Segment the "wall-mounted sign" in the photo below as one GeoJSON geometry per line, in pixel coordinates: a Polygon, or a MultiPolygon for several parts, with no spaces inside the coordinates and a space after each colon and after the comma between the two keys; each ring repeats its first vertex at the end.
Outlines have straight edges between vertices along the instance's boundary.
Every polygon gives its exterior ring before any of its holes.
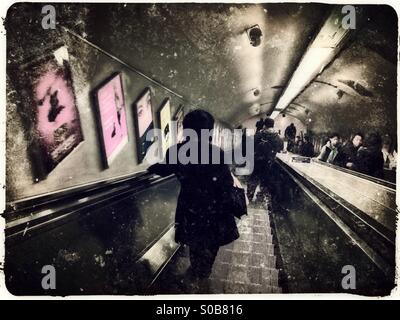
{"type": "Polygon", "coordinates": [[[160,126],[162,137],[162,150],[163,154],[165,154],[168,148],[172,145],[171,128],[171,113],[170,100],[171,99],[167,98],[162,102],[159,113],[160,119],[160,126]]]}
{"type": "Polygon", "coordinates": [[[138,163],[143,162],[150,147],[154,141],[154,137],[150,137],[151,130],[154,129],[154,125],[152,107],[152,100],[151,89],[148,87],[142,92],[134,103],[134,112],[136,125],[137,147],[138,163]]]}
{"type": "Polygon", "coordinates": [[[124,94],[122,82],[122,74],[119,73],[106,80],[95,92],[95,100],[98,110],[98,124],[100,133],[101,143],[103,151],[103,158],[104,164],[107,168],[127,143],[128,139],[128,135],[126,117],[126,112],[124,94]]]}
{"type": "Polygon", "coordinates": [[[175,113],[173,121],[174,120],[176,123],[176,141],[174,141],[174,143],[178,143],[182,141],[183,137],[183,126],[184,110],[184,106],[182,105],[180,105],[175,113]]]}
{"type": "Polygon", "coordinates": [[[83,141],[79,112],[77,108],[70,65],[69,66],[67,48],[63,46],[52,53],[31,63],[22,66],[20,76],[23,89],[29,88],[27,94],[22,98],[21,113],[28,127],[29,135],[32,139],[28,149],[33,161],[34,181],[38,181],[44,178],[65,158],[83,141]]]}

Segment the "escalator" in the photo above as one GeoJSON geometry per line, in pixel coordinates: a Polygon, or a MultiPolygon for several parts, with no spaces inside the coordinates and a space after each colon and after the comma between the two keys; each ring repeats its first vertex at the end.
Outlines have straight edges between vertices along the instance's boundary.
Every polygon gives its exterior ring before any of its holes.
{"type": "MultiPolygon", "coordinates": [[[[394,225],[384,225],[376,220],[389,221],[394,213],[389,210],[386,216],[380,217],[372,217],[338,195],[305,173],[308,166],[319,165],[310,163],[297,166],[291,162],[278,158],[276,168],[277,172],[279,189],[274,196],[274,205],[272,213],[276,245],[279,249],[279,256],[278,263],[281,270],[281,284],[285,292],[320,293],[348,293],[368,295],[387,295],[394,286],[395,252],[395,242],[394,225]],[[350,289],[344,284],[349,268],[355,271],[355,287],[350,289]],[[303,165],[306,169],[302,170],[303,165]]],[[[392,195],[396,191],[386,184],[378,185],[376,181],[368,181],[373,184],[370,188],[384,189],[392,195]]],[[[317,168],[327,176],[332,174],[323,168],[317,168]]],[[[355,177],[348,177],[355,184],[355,177]]]]}
{"type": "Polygon", "coordinates": [[[173,222],[179,185],[175,177],[163,178],[141,173],[135,175],[76,189],[9,204],[5,215],[7,223],[6,230],[5,278],[8,290],[15,295],[35,295],[124,294],[139,294],[145,292],[158,273],[178,248],[173,239],[173,222]],[[45,275],[41,269],[47,265],[53,266],[56,272],[56,288],[51,290],[43,290],[41,282],[45,275]]]}
{"type": "MultiPolygon", "coordinates": [[[[162,178],[144,173],[134,175],[47,195],[8,204],[6,212],[6,240],[5,277],[8,290],[15,295],[149,294],[184,291],[175,290],[170,275],[184,270],[188,266],[187,253],[174,242],[174,217],[179,186],[175,177],[162,178]],[[43,266],[53,266],[56,272],[56,287],[50,290],[42,289],[43,266]]],[[[271,243],[276,261],[271,267],[276,268],[280,293],[336,293],[340,292],[367,295],[387,295],[394,286],[394,233],[391,224],[393,213],[390,206],[394,192],[390,185],[380,185],[375,181],[370,181],[374,187],[387,192],[387,212],[378,217],[373,217],[314,179],[289,162],[278,159],[275,169],[277,182],[272,194],[272,208],[268,208],[268,219],[272,233],[271,243]],[[343,288],[346,266],[354,267],[356,274],[355,289],[343,288]]],[[[246,257],[246,252],[237,251],[236,256],[246,257]]],[[[265,292],[249,281],[253,289],[265,292]]],[[[217,288],[215,292],[231,292],[217,288]]],[[[247,255],[257,255],[250,250],[247,255]]],[[[231,247],[227,251],[236,252],[231,247]]],[[[229,269],[234,265],[229,261],[229,269]]]]}

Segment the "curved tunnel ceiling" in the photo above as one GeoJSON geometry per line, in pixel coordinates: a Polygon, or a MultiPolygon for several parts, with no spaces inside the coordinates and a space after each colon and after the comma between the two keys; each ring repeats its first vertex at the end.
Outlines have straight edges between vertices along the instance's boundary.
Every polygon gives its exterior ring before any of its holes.
{"type": "MultiPolygon", "coordinates": [[[[297,66],[311,40],[315,37],[333,7],[327,5],[311,4],[217,4],[213,5],[195,4],[182,5],[176,4],[162,4],[120,7],[104,14],[104,9],[96,8],[96,20],[101,22],[101,32],[93,32],[93,41],[120,55],[131,64],[143,70],[150,71],[151,75],[180,93],[195,105],[210,110],[216,117],[234,126],[258,113],[271,112],[297,66]],[[260,47],[251,47],[245,29],[257,24],[264,33],[260,47]],[[257,88],[260,94],[253,94],[257,88]]],[[[368,16],[362,28],[333,61],[293,102],[289,113],[304,121],[312,119],[311,129],[318,132],[334,131],[349,132],[349,123],[360,129],[385,128],[395,133],[396,91],[396,64],[397,17],[390,7],[380,5],[379,10],[371,8],[363,14],[368,16]]]]}
{"type": "Polygon", "coordinates": [[[329,9],[327,5],[277,4],[185,4],[130,5],[115,5],[111,11],[105,6],[91,8],[94,20],[88,26],[92,32],[88,32],[87,39],[106,48],[112,53],[180,93],[194,105],[209,110],[222,121],[235,125],[257,113],[271,110],[308,44],[323,21],[329,9]],[[254,25],[259,25],[263,34],[261,46],[256,47],[251,46],[245,30],[254,25]],[[257,96],[253,94],[256,89],[260,92],[257,96]]]}
{"type": "Polygon", "coordinates": [[[368,18],[364,28],[359,31],[356,36],[328,67],[293,101],[308,108],[289,112],[303,120],[312,119],[312,129],[317,132],[337,131],[348,134],[355,130],[365,131],[376,130],[386,133],[396,134],[396,120],[397,80],[396,70],[397,18],[393,11],[388,7],[382,7],[380,13],[382,17],[379,21],[381,25],[377,25],[372,19],[368,18]],[[381,24],[386,20],[385,25],[381,24]]]}
{"type": "MultiPolygon", "coordinates": [[[[325,4],[183,4],[56,4],[60,24],[65,26],[156,80],[179,93],[194,106],[209,110],[222,121],[234,126],[260,113],[271,112],[275,107],[310,43],[316,36],[332,10],[332,6],[325,4]],[[257,47],[251,46],[245,30],[258,24],[263,34],[261,45],[257,47]]],[[[331,63],[294,99],[285,112],[305,121],[311,119],[310,128],[317,132],[337,131],[346,133],[355,128],[366,130],[384,128],[393,133],[396,129],[397,16],[390,6],[365,6],[363,13],[365,22],[331,63]]],[[[16,30],[14,37],[23,37],[28,33],[16,30]]]]}

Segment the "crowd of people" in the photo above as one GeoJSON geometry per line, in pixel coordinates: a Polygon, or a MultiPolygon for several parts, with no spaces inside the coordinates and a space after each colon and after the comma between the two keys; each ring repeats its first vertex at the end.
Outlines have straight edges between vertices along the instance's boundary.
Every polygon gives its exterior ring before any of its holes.
{"type": "Polygon", "coordinates": [[[336,133],[331,134],[323,147],[317,159],[322,161],[379,178],[384,178],[384,168],[392,170],[396,169],[397,163],[397,154],[395,150],[395,146],[390,136],[386,135],[382,137],[376,132],[372,132],[365,136],[359,132],[352,135],[349,141],[341,145],[340,135],[336,133]]]}
{"type": "Polygon", "coordinates": [[[288,140],[288,142],[287,151],[307,157],[313,157],[314,155],[314,146],[309,136],[305,135],[304,138],[299,137],[301,136],[296,136],[294,140],[288,140]]]}
{"type": "MultiPolygon", "coordinates": [[[[340,134],[336,133],[331,133],[321,149],[317,159],[321,161],[353,170],[372,176],[379,178],[384,178],[384,169],[395,170],[397,165],[397,155],[394,142],[389,135],[382,136],[376,132],[372,132],[364,136],[362,133],[358,132],[353,134],[349,140],[342,144],[340,134]]],[[[288,142],[287,151],[307,157],[314,157],[314,146],[307,135],[302,138],[296,134],[296,128],[292,122],[285,130],[285,137],[288,142]]]]}
{"type": "Polygon", "coordinates": [[[305,135],[303,139],[302,137],[298,135],[296,137],[296,133],[297,129],[292,122],[286,129],[284,134],[287,141],[288,142],[287,147],[287,151],[307,157],[313,157],[314,155],[314,146],[309,136],[305,135]]]}
{"type": "MultiPolygon", "coordinates": [[[[204,140],[201,130],[212,130],[214,126],[214,119],[211,114],[203,110],[193,110],[183,118],[183,128],[193,130],[197,134],[169,148],[166,153],[164,161],[154,164],[148,168],[149,172],[163,176],[176,175],[181,185],[175,217],[175,241],[188,246],[190,254],[190,267],[185,275],[189,282],[207,287],[207,280],[211,273],[214,261],[220,247],[237,239],[239,235],[234,216],[231,211],[232,206],[228,205],[232,200],[233,190],[243,189],[238,180],[232,174],[229,167],[225,162],[215,163],[211,162],[213,154],[219,154],[221,159],[225,159],[223,150],[212,144],[210,140],[204,140]],[[199,148],[200,152],[195,157],[194,162],[187,163],[182,161],[178,158],[178,163],[170,162],[169,154],[184,150],[189,150],[188,146],[201,146],[204,142],[206,149],[199,148]],[[200,160],[204,156],[210,159],[206,164],[202,164],[200,160]]],[[[361,133],[356,133],[348,143],[340,146],[340,137],[337,133],[330,135],[317,159],[376,176],[380,176],[380,172],[386,164],[391,168],[395,167],[396,156],[392,142],[385,137],[384,141],[377,133],[368,134],[365,140],[361,133]]],[[[265,195],[263,188],[269,189],[272,198],[277,195],[282,194],[279,177],[279,170],[274,169],[276,154],[283,150],[284,144],[278,133],[274,129],[274,119],[268,118],[258,120],[254,137],[254,168],[247,181],[247,195],[249,200],[253,199],[257,186],[260,185],[261,195],[265,195]]],[[[285,135],[288,141],[288,149],[306,156],[314,157],[314,147],[309,137],[305,135],[304,140],[296,135],[296,129],[293,124],[285,130],[285,135]]],[[[242,205],[246,206],[245,196],[243,191],[242,205]]]]}

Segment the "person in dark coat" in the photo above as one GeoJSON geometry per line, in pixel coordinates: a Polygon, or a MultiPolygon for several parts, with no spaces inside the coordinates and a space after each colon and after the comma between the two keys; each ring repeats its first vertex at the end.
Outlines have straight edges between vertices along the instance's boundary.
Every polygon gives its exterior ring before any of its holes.
{"type": "Polygon", "coordinates": [[[256,188],[260,184],[263,193],[268,184],[268,181],[271,177],[271,168],[275,161],[276,155],[279,152],[283,150],[283,142],[278,133],[273,129],[274,125],[274,120],[270,118],[266,118],[264,122],[264,126],[262,130],[255,134],[254,141],[255,154],[254,157],[254,168],[248,180],[247,197],[251,201],[254,196],[256,188]]]}
{"type": "Polygon", "coordinates": [[[372,132],[366,136],[364,144],[358,151],[355,163],[356,170],[362,173],[378,178],[383,178],[384,174],[383,167],[384,169],[384,161],[383,154],[381,150],[382,146],[382,139],[378,133],[372,132]]]}
{"type": "Polygon", "coordinates": [[[292,122],[285,130],[284,134],[285,138],[288,142],[287,151],[291,152],[293,151],[294,143],[294,142],[296,135],[297,130],[294,124],[292,122]]]}
{"type": "MultiPolygon", "coordinates": [[[[200,138],[190,138],[183,142],[170,147],[167,151],[164,162],[155,164],[148,168],[149,172],[164,176],[175,174],[181,185],[176,211],[175,222],[175,239],[177,243],[188,245],[190,250],[191,273],[196,277],[204,279],[209,277],[216,256],[220,246],[225,245],[237,239],[239,235],[234,216],[224,211],[223,199],[226,193],[233,184],[233,178],[228,166],[223,163],[223,151],[208,141],[204,144],[208,147],[209,164],[205,164],[201,155],[204,151],[200,146],[202,142],[200,138]],[[183,164],[179,157],[176,164],[171,163],[169,154],[177,152],[178,156],[182,150],[187,150],[188,144],[193,144],[198,147],[197,163],[191,163],[183,164]],[[217,164],[210,164],[213,152],[220,155],[221,161],[217,164]]],[[[214,119],[208,112],[201,110],[194,110],[186,115],[183,121],[183,128],[193,130],[200,136],[201,129],[213,130],[214,119]]]]}
{"type": "Polygon", "coordinates": [[[358,150],[362,144],[363,139],[363,135],[361,133],[357,133],[352,136],[351,140],[344,145],[339,151],[338,160],[340,163],[340,165],[346,168],[354,170],[355,168],[355,164],[358,150]]]}
{"type": "Polygon", "coordinates": [[[285,130],[285,138],[292,140],[294,140],[296,136],[296,131],[297,131],[295,126],[292,122],[285,130]]]}
{"type": "Polygon", "coordinates": [[[263,129],[264,125],[264,120],[262,116],[256,123],[256,133],[263,129]]]}
{"type": "Polygon", "coordinates": [[[291,152],[295,154],[300,154],[300,149],[301,147],[302,149],[303,141],[300,136],[296,136],[295,138],[291,152]]]}
{"type": "Polygon", "coordinates": [[[305,142],[304,142],[299,151],[300,155],[302,156],[309,157],[313,157],[314,155],[314,145],[311,143],[310,138],[309,136],[305,136],[304,139],[305,142]]]}

